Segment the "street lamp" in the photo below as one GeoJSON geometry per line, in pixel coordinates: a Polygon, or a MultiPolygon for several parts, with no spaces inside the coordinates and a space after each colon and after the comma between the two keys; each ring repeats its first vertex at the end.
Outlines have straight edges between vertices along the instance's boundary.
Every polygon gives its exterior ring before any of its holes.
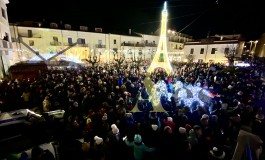
{"type": "Polygon", "coordinates": [[[248,41],[250,42],[250,46],[249,50],[252,51],[251,47],[252,48],[253,41],[248,41]]]}
{"type": "Polygon", "coordinates": [[[258,41],[259,40],[254,41],[254,46],[252,50],[251,49],[251,54],[253,54],[254,53],[256,48],[256,43],[257,45],[258,41]]]}

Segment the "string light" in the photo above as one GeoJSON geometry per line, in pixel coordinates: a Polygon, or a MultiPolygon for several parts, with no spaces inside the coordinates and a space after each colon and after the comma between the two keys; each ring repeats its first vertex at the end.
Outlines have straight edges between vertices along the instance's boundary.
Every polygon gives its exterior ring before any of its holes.
{"type": "Polygon", "coordinates": [[[202,107],[203,105],[204,107],[205,103],[210,103],[211,99],[210,92],[200,87],[199,84],[194,85],[196,86],[190,85],[184,86],[182,82],[181,81],[177,81],[175,87],[175,93],[176,94],[172,95],[180,101],[183,101],[185,106],[191,107],[192,104],[196,102],[198,102],[202,107]]]}

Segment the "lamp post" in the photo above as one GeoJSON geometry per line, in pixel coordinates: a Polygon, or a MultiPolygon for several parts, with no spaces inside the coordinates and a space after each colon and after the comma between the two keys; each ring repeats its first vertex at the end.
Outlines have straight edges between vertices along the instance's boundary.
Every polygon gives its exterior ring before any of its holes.
{"type": "Polygon", "coordinates": [[[249,41],[250,43],[250,47],[249,50],[251,54],[252,51],[252,45],[254,41],[249,41]]]}
{"type": "Polygon", "coordinates": [[[258,40],[257,40],[255,41],[254,42],[254,46],[252,50],[251,49],[251,54],[254,54],[256,47],[257,42],[258,44],[258,40]]]}

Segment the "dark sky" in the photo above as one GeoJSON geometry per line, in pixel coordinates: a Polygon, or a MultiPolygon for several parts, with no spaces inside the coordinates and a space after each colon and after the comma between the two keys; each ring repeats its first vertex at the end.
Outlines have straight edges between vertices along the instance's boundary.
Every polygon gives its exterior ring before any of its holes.
{"type": "MultiPolygon", "coordinates": [[[[137,32],[150,33],[155,31],[160,25],[161,13],[164,1],[160,0],[75,0],[9,0],[8,9],[9,20],[11,23],[19,21],[38,21],[55,22],[60,23],[60,21],[77,26],[84,25],[88,26],[90,31],[92,31],[94,27],[102,27],[104,32],[108,32],[113,33],[118,32],[127,32],[129,28],[137,32]]],[[[236,34],[240,33],[248,40],[253,40],[259,38],[264,31],[265,33],[265,10],[262,4],[262,0],[175,0],[168,0],[168,9],[169,15],[168,28],[174,29],[190,35],[196,38],[205,38],[209,32],[210,35],[219,34],[236,34]]]]}

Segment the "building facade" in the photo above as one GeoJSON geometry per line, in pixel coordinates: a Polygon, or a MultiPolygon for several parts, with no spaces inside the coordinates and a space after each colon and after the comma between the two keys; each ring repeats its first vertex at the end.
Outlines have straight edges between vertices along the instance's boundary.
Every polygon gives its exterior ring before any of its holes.
{"type": "MultiPolygon", "coordinates": [[[[16,62],[29,60],[35,55],[36,51],[41,54],[50,53],[57,53],[69,47],[69,49],[64,52],[65,55],[75,57],[81,60],[88,59],[92,56],[100,57],[100,62],[107,63],[112,62],[114,58],[114,54],[118,57],[125,56],[125,59],[129,61],[134,57],[141,57],[146,60],[151,59],[155,52],[159,39],[159,35],[150,35],[130,32],[126,35],[121,35],[108,33],[108,34],[100,32],[89,32],[84,30],[85,26],[80,26],[80,31],[72,30],[70,25],[65,25],[63,29],[58,29],[57,24],[51,24],[51,28],[42,28],[40,24],[39,27],[30,27],[20,26],[16,24],[10,24],[11,35],[13,40],[13,45],[16,50],[14,53],[14,58],[16,62]],[[70,45],[74,45],[70,49],[70,45]]],[[[168,52],[174,57],[178,51],[183,51],[184,42],[191,40],[191,37],[186,35],[178,35],[178,39],[174,39],[177,35],[169,35],[168,40],[168,52]]]]}
{"type": "Polygon", "coordinates": [[[10,33],[9,26],[7,11],[7,4],[10,2],[7,0],[0,0],[0,6],[1,10],[0,15],[0,77],[1,79],[5,77],[6,74],[8,74],[8,69],[10,65],[10,64],[14,63],[11,61],[13,60],[12,55],[13,52],[10,33]]]}
{"type": "Polygon", "coordinates": [[[221,39],[217,40],[209,38],[210,39],[205,39],[200,41],[186,42],[184,48],[184,53],[182,56],[183,60],[186,61],[213,63],[227,63],[228,61],[227,56],[233,56],[236,58],[240,58],[244,49],[244,41],[238,40],[240,39],[229,40],[221,39]]]}

